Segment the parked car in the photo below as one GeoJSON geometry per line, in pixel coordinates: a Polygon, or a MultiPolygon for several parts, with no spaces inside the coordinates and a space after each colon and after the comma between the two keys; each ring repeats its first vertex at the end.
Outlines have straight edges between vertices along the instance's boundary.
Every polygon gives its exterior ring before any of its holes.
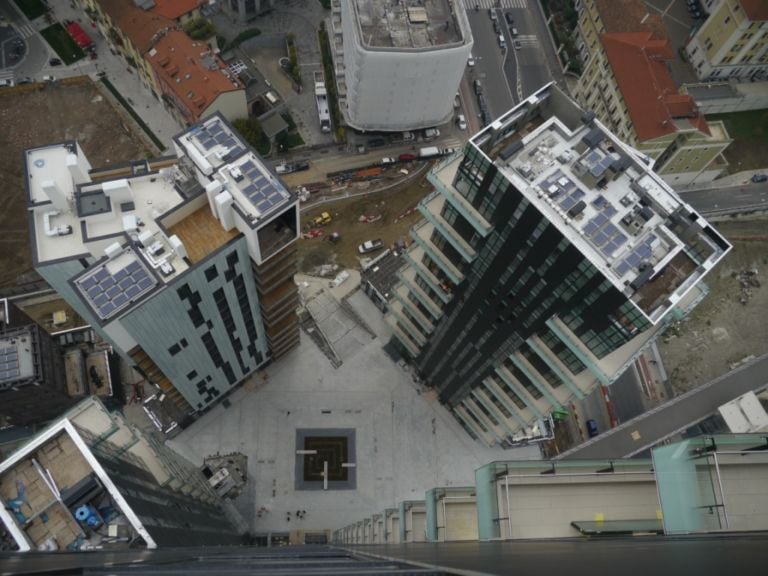
{"type": "Polygon", "coordinates": [[[396,163],[396,159],[393,157],[386,157],[382,158],[381,163],[383,165],[390,165],[396,163]]]}
{"type": "Polygon", "coordinates": [[[751,177],[751,181],[754,183],[760,183],[768,181],[768,174],[755,174],[751,177]]]}
{"type": "Polygon", "coordinates": [[[366,254],[381,249],[383,246],[383,242],[379,239],[374,240],[370,240],[363,243],[358,246],[358,250],[360,254],[366,254]]]}
{"type": "Polygon", "coordinates": [[[516,50],[520,50],[522,48],[522,44],[519,40],[515,40],[514,43],[514,47],[516,50]]]}
{"type": "Polygon", "coordinates": [[[426,140],[430,140],[436,138],[440,136],[440,132],[439,129],[435,128],[428,128],[424,130],[424,137],[426,140]]]}
{"type": "Polygon", "coordinates": [[[514,25],[514,18],[513,18],[511,13],[510,12],[506,12],[505,14],[505,18],[507,22],[508,25],[510,26],[514,25]]]}
{"type": "Polygon", "coordinates": [[[398,160],[401,162],[407,162],[415,160],[418,157],[414,154],[404,153],[398,156],[398,160]]]}
{"type": "Polygon", "coordinates": [[[9,78],[5,78],[7,79],[0,79],[0,87],[13,87],[14,83],[13,79],[9,78]]]}
{"type": "Polygon", "coordinates": [[[587,432],[590,438],[596,437],[599,433],[599,429],[596,420],[590,419],[586,421],[587,432]]]}
{"type": "Polygon", "coordinates": [[[506,49],[506,42],[504,37],[503,34],[499,34],[498,37],[498,41],[499,45],[502,50],[506,49]]]}
{"type": "Polygon", "coordinates": [[[514,37],[518,36],[518,31],[516,28],[512,27],[510,30],[511,35],[514,37]]]}
{"type": "Polygon", "coordinates": [[[51,58],[49,61],[49,65],[53,67],[62,65],[64,63],[58,58],[51,58]]]}
{"type": "Polygon", "coordinates": [[[467,129],[467,125],[465,117],[463,114],[459,114],[456,119],[456,123],[457,127],[461,130],[465,130],[467,129]]]}
{"type": "Polygon", "coordinates": [[[494,9],[490,9],[489,11],[491,20],[494,21],[498,20],[497,19],[496,11],[494,9]]]}
{"type": "Polygon", "coordinates": [[[22,77],[20,77],[16,79],[16,81],[17,85],[28,84],[34,82],[33,78],[26,76],[22,77]]]}
{"type": "Polygon", "coordinates": [[[459,109],[461,106],[461,102],[459,93],[457,91],[454,101],[454,107],[455,109],[459,109]]]}
{"type": "Polygon", "coordinates": [[[402,133],[402,139],[407,142],[415,140],[415,135],[412,131],[407,131],[402,133]]]}
{"type": "Polygon", "coordinates": [[[46,75],[41,79],[45,82],[54,82],[56,81],[56,77],[52,75],[46,75]]]}
{"type": "Polygon", "coordinates": [[[476,61],[473,55],[471,53],[468,59],[467,64],[470,67],[474,67],[476,63],[476,61]]]}

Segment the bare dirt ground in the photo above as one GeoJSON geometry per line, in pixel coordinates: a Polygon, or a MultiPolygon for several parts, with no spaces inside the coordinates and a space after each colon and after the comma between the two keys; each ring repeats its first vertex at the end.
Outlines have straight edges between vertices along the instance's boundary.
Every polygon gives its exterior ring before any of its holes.
{"type": "Polygon", "coordinates": [[[87,83],[39,85],[42,89],[29,86],[29,91],[4,91],[0,98],[0,179],[3,185],[0,193],[0,286],[24,283],[38,279],[32,268],[23,178],[22,153],[24,149],[72,139],[78,140],[93,167],[99,167],[145,157],[146,152],[141,140],[126,127],[117,113],[88,79],[87,83]]]}
{"type": "MultiPolygon", "coordinates": [[[[401,239],[408,241],[408,230],[421,219],[420,213],[415,210],[407,216],[400,218],[407,211],[416,207],[419,200],[431,192],[432,188],[425,178],[419,177],[412,182],[381,192],[358,198],[353,198],[331,202],[302,213],[302,222],[308,222],[322,212],[327,211],[332,215],[333,221],[324,227],[325,236],[306,240],[299,240],[299,251],[300,269],[306,273],[313,273],[317,267],[326,264],[337,264],[342,268],[359,268],[361,264],[357,246],[366,240],[381,239],[386,247],[401,239]],[[382,219],[371,223],[363,223],[358,220],[361,215],[380,215],[382,219]],[[339,232],[341,239],[337,244],[333,244],[326,238],[333,232],[339,232]]],[[[369,255],[375,257],[379,252],[369,255]]]]}
{"type": "Polygon", "coordinates": [[[729,371],[733,365],[750,355],[758,356],[768,352],[768,262],[768,219],[756,219],[718,223],[717,227],[735,246],[725,259],[705,280],[711,291],[692,313],[680,323],[671,327],[659,341],[659,348],[673,388],[678,393],[691,389],[729,371]]]}

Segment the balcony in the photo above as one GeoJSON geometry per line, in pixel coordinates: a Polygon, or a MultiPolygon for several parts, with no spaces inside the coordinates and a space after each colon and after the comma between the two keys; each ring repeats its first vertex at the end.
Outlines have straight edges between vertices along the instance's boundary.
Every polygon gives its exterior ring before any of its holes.
{"type": "Polygon", "coordinates": [[[531,412],[538,418],[542,418],[543,414],[537,405],[537,401],[530,395],[522,384],[503,366],[500,366],[495,369],[495,373],[526,405],[531,412]]]}
{"type": "Polygon", "coordinates": [[[397,276],[404,288],[413,293],[425,308],[427,308],[433,318],[438,321],[444,314],[438,305],[415,281],[416,273],[415,269],[409,266],[408,268],[397,272],[397,276]]]}
{"type": "Polygon", "coordinates": [[[487,392],[480,387],[474,389],[471,394],[477,402],[483,405],[502,425],[507,435],[513,435],[522,428],[521,427],[520,423],[516,420],[506,417],[496,404],[490,399],[487,392]]]}
{"type": "Polygon", "coordinates": [[[387,314],[385,318],[387,323],[389,324],[392,329],[394,334],[397,338],[410,353],[414,358],[418,356],[420,352],[420,350],[410,337],[405,334],[405,333],[397,324],[398,319],[391,314],[387,314]]]}
{"type": "Polygon", "coordinates": [[[428,333],[432,333],[434,329],[434,325],[408,297],[408,290],[406,286],[401,284],[394,290],[394,296],[408,311],[418,322],[423,330],[428,333]]]}
{"type": "Polygon", "coordinates": [[[517,368],[521,370],[524,374],[551,404],[559,408],[563,407],[550,389],[549,384],[544,377],[540,375],[530,363],[517,351],[509,355],[509,359],[517,368]]]}
{"type": "Polygon", "coordinates": [[[426,343],[427,339],[413,322],[407,318],[403,312],[404,308],[401,302],[396,300],[390,303],[390,311],[396,318],[402,327],[403,326],[408,334],[417,345],[422,346],[426,343]]]}
{"type": "MultiPolygon", "coordinates": [[[[493,227],[452,185],[445,183],[435,172],[430,172],[427,177],[428,181],[432,184],[441,195],[445,197],[448,201],[473,227],[481,236],[487,237],[493,227]]],[[[456,169],[458,166],[458,159],[456,162],[456,169]]]]}
{"type": "Polygon", "coordinates": [[[521,413],[521,409],[516,406],[493,378],[487,378],[483,380],[483,385],[487,391],[499,400],[521,426],[525,426],[530,421],[535,419],[528,409],[526,413],[521,413]]]}
{"type": "Polygon", "coordinates": [[[427,221],[423,221],[410,230],[411,236],[420,247],[431,257],[454,284],[459,284],[464,279],[464,275],[443,253],[439,248],[433,244],[430,238],[434,225],[427,221]]]}
{"type": "Polygon", "coordinates": [[[440,215],[446,200],[438,191],[434,191],[418,204],[418,208],[424,218],[436,227],[441,234],[453,247],[462,257],[467,263],[471,263],[477,255],[475,249],[446,221],[440,215]]]}
{"type": "Polygon", "coordinates": [[[489,446],[493,446],[495,443],[493,436],[489,434],[471,417],[466,409],[463,405],[456,405],[453,409],[454,414],[462,421],[469,430],[471,430],[477,439],[489,446]]]}
{"type": "MultiPolygon", "coordinates": [[[[452,298],[452,294],[441,287],[442,283],[421,261],[424,254],[424,250],[416,245],[413,245],[410,250],[404,253],[403,255],[409,264],[409,268],[401,271],[401,281],[404,277],[407,284],[410,278],[407,273],[410,268],[423,279],[444,303],[448,303],[452,298]]],[[[415,283],[415,275],[414,277],[414,285],[415,283]]]]}

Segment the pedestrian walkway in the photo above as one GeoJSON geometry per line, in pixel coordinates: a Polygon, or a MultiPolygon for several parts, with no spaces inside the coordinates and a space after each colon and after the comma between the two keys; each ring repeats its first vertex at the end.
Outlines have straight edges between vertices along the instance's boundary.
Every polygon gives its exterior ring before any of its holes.
{"type": "Polygon", "coordinates": [[[484,9],[508,9],[517,8],[524,9],[528,7],[528,0],[459,0],[463,5],[466,10],[473,10],[477,8],[484,9]]]}
{"type": "Polygon", "coordinates": [[[20,24],[16,23],[15,27],[20,36],[25,39],[33,36],[38,32],[28,23],[20,24]]]}

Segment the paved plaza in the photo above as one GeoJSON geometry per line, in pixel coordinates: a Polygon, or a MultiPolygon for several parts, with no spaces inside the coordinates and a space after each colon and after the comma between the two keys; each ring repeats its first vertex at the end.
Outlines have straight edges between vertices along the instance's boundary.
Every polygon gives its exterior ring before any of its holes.
{"type": "MultiPolygon", "coordinates": [[[[381,314],[361,291],[354,292],[347,301],[377,335],[345,356],[343,364],[336,370],[314,342],[303,333],[300,346],[267,369],[268,379],[246,384],[230,396],[230,407],[217,406],[168,444],[198,464],[205,456],[219,452],[241,451],[249,457],[249,487],[235,503],[245,518],[253,518],[252,532],[334,529],[394,505],[404,499],[423,499],[425,490],[437,486],[474,485],[474,469],[493,460],[540,458],[537,446],[508,450],[486,448],[473,441],[431,393],[415,385],[411,373],[391,360],[382,350],[390,336],[381,314]],[[296,490],[296,429],[355,429],[356,489],[320,491],[296,490]],[[307,512],[301,520],[295,517],[299,509],[307,512]],[[256,512],[263,507],[269,510],[259,516],[256,512]]],[[[304,285],[303,291],[314,289],[304,285]]]]}

